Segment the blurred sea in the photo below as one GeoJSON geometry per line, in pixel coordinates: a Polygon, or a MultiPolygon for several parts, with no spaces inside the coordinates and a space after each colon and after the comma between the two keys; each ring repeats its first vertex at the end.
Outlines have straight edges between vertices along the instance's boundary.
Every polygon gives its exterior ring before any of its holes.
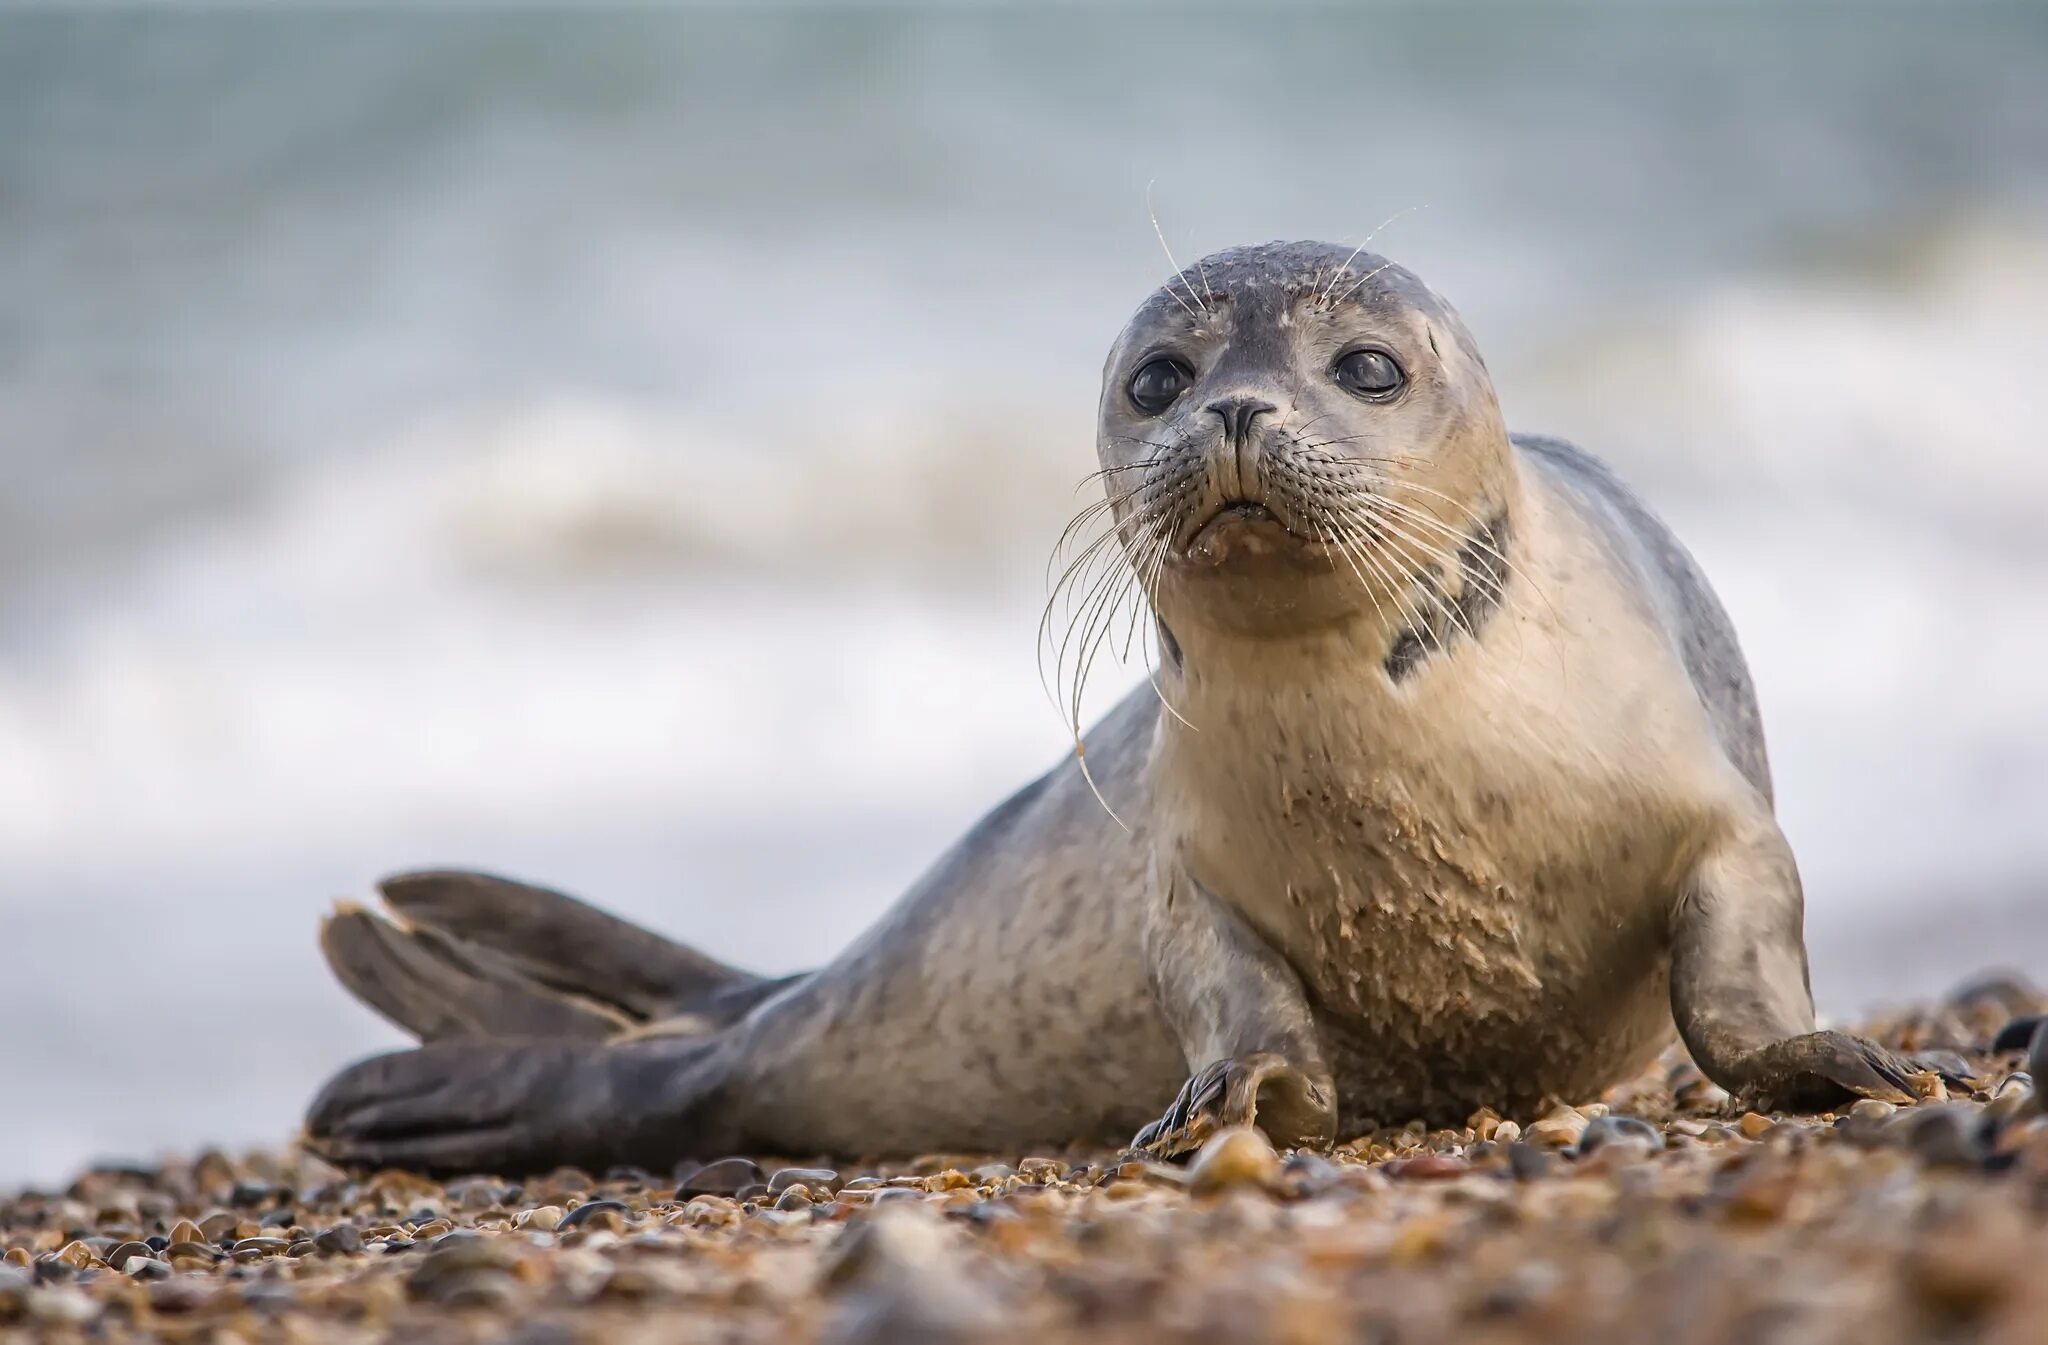
{"type": "MultiPolygon", "coordinates": [[[[1220,12],[1064,7],[645,13],[0,11],[0,1181],[57,1179],[88,1156],[280,1139],[333,1066],[398,1039],[330,985],[312,941],[325,902],[399,866],[475,863],[555,883],[765,970],[829,958],[979,812],[1065,750],[1033,660],[1046,553],[1090,468],[1099,361],[1130,307],[1166,273],[1146,215],[1147,187],[1180,258],[1269,236],[1378,237],[1458,304],[1487,352],[1514,426],[1572,436],[1610,458],[1680,529],[1718,583],[1757,667],[1785,819],[1806,872],[1816,993],[1832,1012],[1933,991],[1987,962],[2048,970],[2048,451],[2048,9],[1983,5],[1790,8],[1661,4],[1220,12]]],[[[1139,674],[1099,677],[1098,709],[1139,674]]]]}

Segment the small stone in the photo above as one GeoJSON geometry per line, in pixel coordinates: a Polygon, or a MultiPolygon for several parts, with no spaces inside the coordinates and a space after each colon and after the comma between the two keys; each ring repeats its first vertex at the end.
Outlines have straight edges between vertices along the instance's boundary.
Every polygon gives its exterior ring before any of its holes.
{"type": "Polygon", "coordinates": [[[628,1207],[620,1201],[601,1199],[587,1202],[570,1211],[561,1220],[557,1228],[564,1231],[580,1227],[602,1228],[612,1232],[622,1232],[628,1207]]]}
{"type": "Polygon", "coordinates": [[[1471,1169],[1465,1160],[1451,1155],[1431,1153],[1407,1159],[1398,1159],[1385,1164],[1384,1169],[1387,1175],[1409,1180],[1425,1180],[1454,1178],[1463,1175],[1471,1169]]]}
{"type": "Polygon", "coordinates": [[[1190,1167],[1190,1186],[1197,1194],[1207,1194],[1233,1188],[1270,1186],[1277,1178],[1281,1169],[1278,1154],[1264,1135],[1253,1126],[1233,1126],[1219,1130],[1205,1142],[1190,1167]]]}
{"type": "Polygon", "coordinates": [[[74,1270],[83,1270],[93,1265],[96,1259],[90,1247],[82,1241],[73,1240],[54,1254],[54,1260],[74,1270]]]}
{"type": "Polygon", "coordinates": [[[139,1241],[131,1241],[120,1244],[109,1251],[105,1258],[107,1264],[116,1270],[124,1270],[130,1261],[137,1257],[141,1257],[154,1260],[154,1254],[147,1244],[139,1241]]]}
{"type": "Polygon", "coordinates": [[[829,1192],[838,1189],[840,1182],[839,1174],[832,1169],[791,1167],[780,1169],[771,1176],[767,1183],[770,1194],[780,1194],[791,1186],[800,1184],[813,1192],[829,1192]]]}
{"type": "Polygon", "coordinates": [[[914,1204],[883,1206],[844,1233],[822,1277],[837,1305],[821,1337],[831,1345],[896,1345],[900,1342],[947,1342],[986,1339],[1006,1324],[1001,1306],[956,1228],[914,1204]]]}
{"type": "Polygon", "coordinates": [[[1531,1142],[1516,1142],[1507,1146],[1509,1172],[1517,1181],[1531,1181],[1547,1175],[1556,1168],[1558,1160],[1547,1150],[1531,1142]]]}
{"type": "Polygon", "coordinates": [[[1859,1121],[1884,1121],[1893,1116],[1898,1110],[1897,1105],[1880,1099],[1862,1098],[1853,1103],[1846,1114],[1859,1121]]]}
{"type": "Polygon", "coordinates": [[[1065,1176],[1069,1169],[1067,1164],[1057,1159],[1046,1157],[1026,1157],[1017,1164],[1017,1175],[1024,1180],[1039,1184],[1054,1182],[1065,1176]]]}
{"type": "Polygon", "coordinates": [[[1663,1149],[1666,1143],[1657,1128],[1637,1117],[1624,1114],[1611,1114],[1591,1119],[1573,1151],[1582,1158],[1603,1150],[1646,1154],[1663,1149]]]}
{"type": "Polygon", "coordinates": [[[148,1292],[149,1305],[154,1312],[165,1314],[177,1314],[194,1311],[211,1301],[215,1292],[209,1280],[198,1277],[186,1276],[166,1279],[150,1285],[148,1292]]]}
{"type": "Polygon", "coordinates": [[[1561,1107],[1529,1126],[1526,1132],[1527,1142],[1554,1149],[1561,1149],[1573,1146],[1579,1141],[1590,1123],[1589,1118],[1579,1111],[1569,1107],[1561,1107]]]}
{"type": "Polygon", "coordinates": [[[235,1232],[240,1219],[233,1213],[219,1212],[200,1220],[198,1226],[201,1231],[203,1240],[217,1245],[226,1242],[230,1242],[240,1235],[235,1232]]]}
{"type": "Polygon", "coordinates": [[[1773,1164],[1759,1164],[1739,1173],[1728,1188],[1725,1210],[1733,1221],[1761,1224],[1777,1222],[1785,1218],[1796,1190],[1794,1177],[1787,1168],[1773,1164]]]}
{"type": "Polygon", "coordinates": [[[172,1266],[151,1256],[137,1256],[129,1259],[122,1268],[124,1273],[139,1281],[151,1281],[165,1279],[173,1274],[172,1266]]]}
{"type": "Polygon", "coordinates": [[[784,1186],[774,1203],[774,1208],[785,1211],[794,1210],[808,1210],[814,1203],[807,1187],[799,1183],[784,1186]]]}
{"type": "Polygon", "coordinates": [[[93,1321],[100,1313],[100,1304],[73,1287],[45,1286],[32,1292],[27,1299],[27,1314],[34,1320],[65,1326],[81,1326],[93,1321]]]}
{"type": "Polygon", "coordinates": [[[474,1212],[489,1209],[497,1205],[502,1197],[497,1184],[485,1178],[471,1178],[449,1184],[448,1193],[460,1210],[474,1212]]]}
{"type": "Polygon", "coordinates": [[[353,1223],[341,1223],[333,1226],[318,1234],[313,1240],[315,1248],[321,1252],[332,1255],[352,1254],[361,1250],[363,1243],[361,1232],[353,1223]]]}
{"type": "Polygon", "coordinates": [[[1017,1170],[1010,1165],[1002,1163],[988,1163],[973,1168],[969,1175],[976,1181],[982,1183],[1001,1180],[1017,1176],[1017,1170]]]}
{"type": "Polygon", "coordinates": [[[244,1182],[237,1185],[232,1189],[227,1203],[238,1206],[251,1206],[260,1207],[268,1204],[275,1193],[274,1188],[263,1182],[244,1182]]]}
{"type": "Polygon", "coordinates": [[[519,1213],[514,1219],[514,1228],[543,1232],[552,1232],[559,1228],[567,1214],[562,1207],[554,1205],[544,1205],[519,1213]]]}
{"type": "Polygon", "coordinates": [[[1930,1165],[1944,1167],[1975,1168],[1981,1166],[1989,1155],[1980,1133],[1980,1116],[1976,1109],[1965,1104],[1923,1104],[1900,1116],[1893,1124],[1900,1132],[1906,1146],[1930,1165]]]}
{"type": "Polygon", "coordinates": [[[251,1261],[282,1254],[290,1245],[286,1240],[266,1237],[246,1237],[237,1241],[231,1250],[231,1255],[238,1261],[251,1261]]]}
{"type": "Polygon", "coordinates": [[[1744,1112],[1737,1125],[1739,1131],[1746,1139],[1759,1140],[1775,1128],[1777,1123],[1767,1116],[1753,1111],[1744,1112]]]}
{"type": "Polygon", "coordinates": [[[172,1229],[168,1235],[167,1245],[174,1243],[198,1243],[210,1241],[198,1225],[189,1220],[180,1220],[172,1229]]]}
{"type": "Polygon", "coordinates": [[[676,1192],[677,1199],[685,1200],[693,1196],[706,1194],[732,1196],[752,1185],[765,1183],[766,1178],[759,1166],[750,1159],[742,1157],[730,1157],[705,1165],[680,1183],[676,1192]]]}

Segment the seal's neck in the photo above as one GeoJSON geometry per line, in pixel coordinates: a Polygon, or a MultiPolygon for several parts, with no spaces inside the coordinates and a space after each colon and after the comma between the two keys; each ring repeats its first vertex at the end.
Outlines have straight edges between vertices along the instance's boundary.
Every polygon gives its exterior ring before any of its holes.
{"type": "MultiPolygon", "coordinates": [[[[1249,705],[1368,700],[1397,704],[1428,679],[1443,677],[1455,663],[1475,657],[1515,592],[1522,542],[1517,529],[1525,496],[1518,490],[1501,492],[1485,507],[1466,510],[1462,529],[1440,524],[1437,533],[1422,534],[1413,527],[1382,554],[1359,562],[1332,559],[1333,575],[1315,582],[1336,590],[1355,584],[1331,616],[1299,624],[1208,620],[1197,606],[1160,621],[1162,691],[1176,711],[1198,725],[1202,713],[1230,715],[1249,705]]],[[[1273,597],[1270,605],[1280,611],[1285,598],[1273,597]]]]}

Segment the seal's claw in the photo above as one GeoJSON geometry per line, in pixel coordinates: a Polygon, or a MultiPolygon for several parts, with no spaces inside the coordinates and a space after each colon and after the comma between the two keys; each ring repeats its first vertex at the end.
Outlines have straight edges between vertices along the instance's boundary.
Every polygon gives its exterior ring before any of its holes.
{"type": "Polygon", "coordinates": [[[1193,1152],[1216,1130],[1227,1126],[1256,1125],[1279,1147],[1330,1142],[1335,1131],[1334,1089],[1328,1077],[1315,1078],[1276,1053],[1260,1053],[1213,1062],[1191,1076],[1162,1116],[1139,1131],[1129,1148],[1132,1154],[1164,1160],[1193,1152]]]}
{"type": "Polygon", "coordinates": [[[1741,1096],[1759,1106],[1799,1111],[1826,1111],[1859,1096],[1897,1103],[1909,1103],[1919,1100],[1910,1076],[1924,1072],[1918,1064],[1865,1039],[1836,1031],[1818,1031],[1779,1042],[1758,1052],[1749,1063],[1751,1077],[1741,1096]]]}

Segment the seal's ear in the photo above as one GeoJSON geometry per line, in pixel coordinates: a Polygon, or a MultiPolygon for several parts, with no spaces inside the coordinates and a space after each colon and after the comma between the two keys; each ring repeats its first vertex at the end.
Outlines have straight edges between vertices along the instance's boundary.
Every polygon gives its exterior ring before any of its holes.
{"type": "Polygon", "coordinates": [[[320,946],[335,975],[353,994],[390,1021],[426,1042],[456,1037],[536,1035],[602,1039],[627,1029],[634,1021],[607,1006],[557,994],[536,985],[486,950],[462,947],[428,929],[411,929],[346,903],[321,925],[320,946]]]}

